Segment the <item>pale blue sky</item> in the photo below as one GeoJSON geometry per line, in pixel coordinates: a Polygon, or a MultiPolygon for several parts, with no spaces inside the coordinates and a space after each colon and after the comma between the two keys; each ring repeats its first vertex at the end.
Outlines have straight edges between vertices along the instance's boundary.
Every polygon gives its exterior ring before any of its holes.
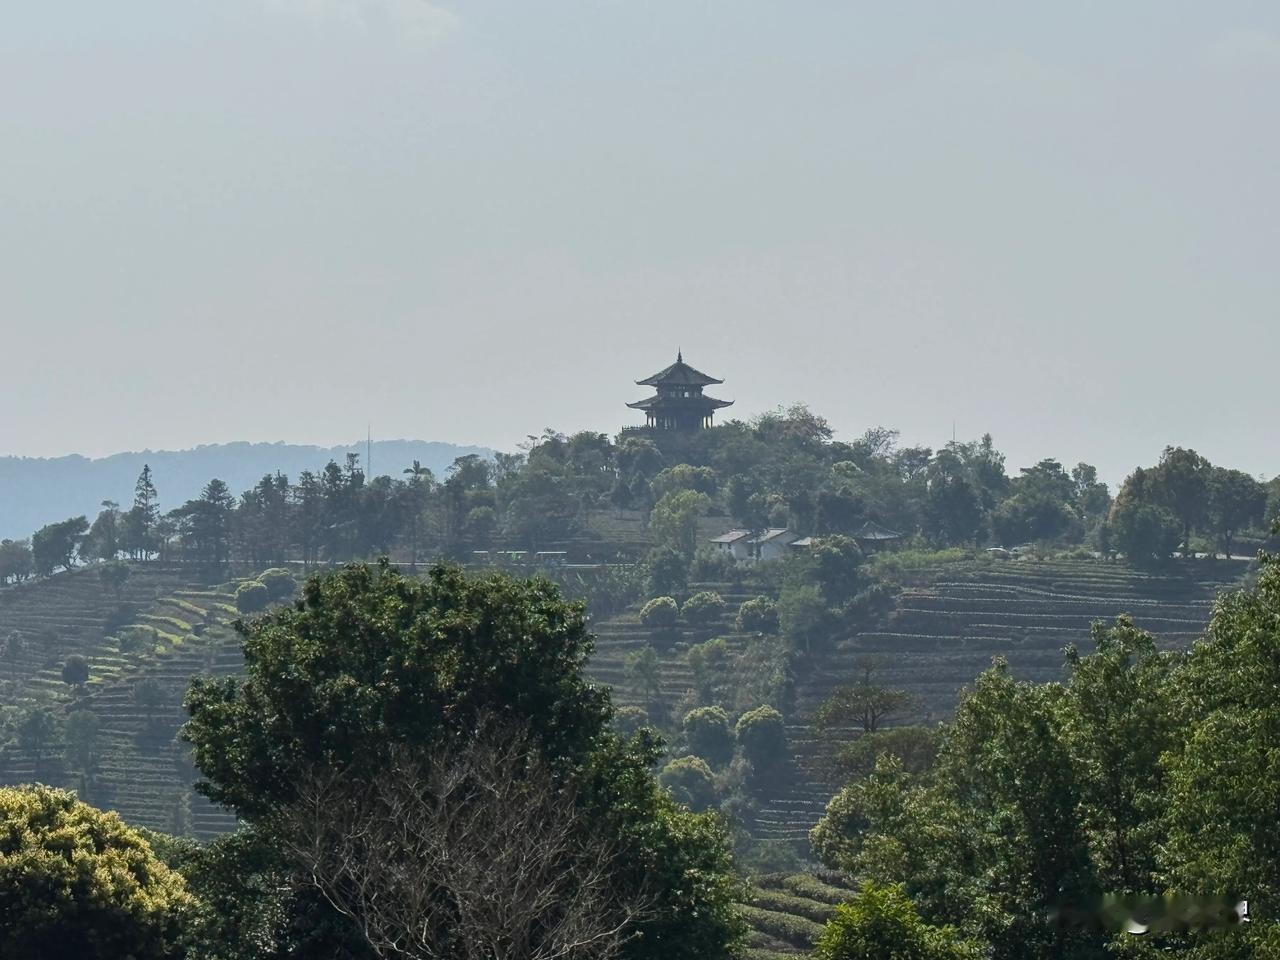
{"type": "Polygon", "coordinates": [[[0,454],[93,454],[241,439],[331,444],[374,433],[507,447],[545,426],[612,430],[637,418],[622,405],[644,394],[630,382],[667,364],[681,345],[688,360],[719,377],[740,415],[803,399],[847,436],[879,423],[927,445],[991,431],[1015,468],[1044,456],[1093,460],[1112,481],[1174,442],[1257,473],[1274,474],[1280,293],[1280,4],[1240,2],[1044,3],[660,2],[439,2],[417,0],[83,0],[7,5],[0,34],[0,454]]]}

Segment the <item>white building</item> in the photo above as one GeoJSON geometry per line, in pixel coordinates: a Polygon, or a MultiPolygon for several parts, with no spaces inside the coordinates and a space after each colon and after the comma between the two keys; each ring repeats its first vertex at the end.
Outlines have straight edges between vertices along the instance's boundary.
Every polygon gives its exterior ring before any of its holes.
{"type": "Polygon", "coordinates": [[[745,562],[751,559],[751,549],[750,545],[752,537],[751,531],[736,529],[709,540],[715,546],[718,551],[731,555],[736,562],[745,562]]]}
{"type": "Polygon", "coordinates": [[[769,562],[786,555],[791,544],[799,539],[797,535],[785,528],[770,528],[757,535],[748,530],[734,529],[709,541],[720,551],[729,554],[737,563],[760,562],[769,562]]]}

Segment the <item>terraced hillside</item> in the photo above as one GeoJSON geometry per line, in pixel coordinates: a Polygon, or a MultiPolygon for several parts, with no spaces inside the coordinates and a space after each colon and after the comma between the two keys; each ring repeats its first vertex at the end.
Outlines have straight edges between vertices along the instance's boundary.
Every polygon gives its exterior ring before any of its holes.
{"type": "Polygon", "coordinates": [[[809,955],[823,927],[837,905],[849,899],[856,892],[848,878],[832,872],[820,871],[813,874],[771,874],[754,879],[745,901],[738,906],[750,928],[743,960],[772,960],[776,958],[809,955]]]}
{"type": "Polygon", "coordinates": [[[0,751],[0,784],[39,780],[77,788],[96,806],[117,810],[133,824],[205,838],[231,828],[232,816],[211,806],[190,789],[196,775],[175,735],[184,718],[181,701],[192,675],[234,673],[243,666],[238,641],[228,623],[238,615],[232,601],[235,582],[210,587],[194,583],[191,574],[150,564],[136,564],[120,596],[104,597],[94,570],[71,571],[0,595],[0,637],[18,629],[27,638],[22,670],[9,679],[4,702],[19,717],[41,706],[63,721],[74,710],[86,709],[96,716],[99,726],[88,771],[77,770],[62,760],[59,744],[35,752],[14,739],[0,751]],[[60,680],[60,665],[73,652],[87,658],[91,678],[82,691],[72,691],[60,680]]]}
{"type": "MultiPolygon", "coordinates": [[[[874,629],[851,632],[825,653],[801,660],[783,685],[750,671],[769,671],[758,659],[738,667],[738,702],[716,698],[734,713],[768,701],[784,711],[795,765],[770,788],[759,790],[751,830],[756,839],[782,843],[807,854],[807,836],[839,784],[832,781],[828,764],[832,746],[815,738],[810,721],[815,710],[834,689],[855,679],[868,659],[874,663],[877,682],[907,690],[915,700],[912,714],[898,719],[934,722],[951,716],[959,692],[998,656],[1006,657],[1015,676],[1034,681],[1053,681],[1063,677],[1063,648],[1069,644],[1089,649],[1091,623],[1128,613],[1164,647],[1185,647],[1204,630],[1216,592],[1237,584],[1249,565],[1242,561],[1197,561],[1164,573],[1145,573],[1123,565],[1089,560],[989,561],[984,558],[911,572],[887,620],[874,629]],[[755,695],[742,698],[740,688],[754,684],[755,695]]],[[[752,639],[734,631],[731,612],[754,591],[734,590],[727,584],[698,584],[690,589],[717,589],[729,603],[721,621],[696,636],[685,632],[675,643],[657,644],[660,654],[660,687],[655,696],[644,695],[625,671],[626,656],[646,646],[652,638],[634,610],[594,625],[599,644],[590,669],[595,678],[614,685],[616,702],[644,706],[664,720],[691,703],[686,693],[696,684],[686,658],[689,645],[710,635],[722,637],[736,654],[746,650],[752,639]]]]}
{"type": "Polygon", "coordinates": [[[826,761],[831,748],[814,737],[809,721],[817,707],[837,687],[858,676],[861,663],[874,662],[876,682],[908,691],[916,705],[905,721],[935,722],[950,717],[959,692],[999,656],[1007,659],[1014,677],[1043,683],[1064,678],[1063,648],[1072,643],[1087,653],[1092,623],[1128,614],[1164,648],[1185,648],[1204,631],[1216,593],[1239,583],[1249,564],[1243,561],[1198,561],[1162,574],[1144,573],[1123,565],[1087,560],[972,562],[917,572],[902,592],[883,630],[856,633],[842,639],[833,651],[797,675],[795,707],[788,730],[798,772],[793,782],[767,798],[762,835],[793,841],[802,848],[838,784],[830,782],[826,761]]]}

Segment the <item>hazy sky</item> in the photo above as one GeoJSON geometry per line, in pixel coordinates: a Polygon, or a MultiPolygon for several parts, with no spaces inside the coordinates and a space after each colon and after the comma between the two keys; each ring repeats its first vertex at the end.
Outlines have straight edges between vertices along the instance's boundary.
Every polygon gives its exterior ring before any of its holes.
{"type": "Polygon", "coordinates": [[[622,405],[646,393],[631,383],[672,361],[676,350],[716,377],[740,416],[803,399],[848,437],[880,423],[928,445],[991,431],[1014,469],[1044,456],[1094,461],[1112,481],[1174,442],[1256,473],[1280,473],[1277,416],[1280,295],[1280,4],[1269,2],[996,3],[712,2],[439,2],[416,0],[72,0],[5,5],[0,47],[0,454],[92,454],[240,439],[332,443],[374,434],[509,447],[540,428],[613,430],[640,418],[622,405]]]}

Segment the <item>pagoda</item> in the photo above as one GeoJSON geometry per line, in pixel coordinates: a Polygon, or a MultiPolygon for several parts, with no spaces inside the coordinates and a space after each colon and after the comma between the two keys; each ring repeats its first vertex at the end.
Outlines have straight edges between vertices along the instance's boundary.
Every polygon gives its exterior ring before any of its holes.
{"type": "Polygon", "coordinates": [[[635,383],[655,388],[656,392],[652,397],[626,405],[631,408],[645,411],[648,428],[676,431],[695,431],[712,426],[714,411],[732,405],[732,401],[724,401],[703,395],[703,387],[723,383],[720,379],[713,378],[691,367],[683,361],[682,354],[678,352],[676,362],[658,373],[635,383]]]}

